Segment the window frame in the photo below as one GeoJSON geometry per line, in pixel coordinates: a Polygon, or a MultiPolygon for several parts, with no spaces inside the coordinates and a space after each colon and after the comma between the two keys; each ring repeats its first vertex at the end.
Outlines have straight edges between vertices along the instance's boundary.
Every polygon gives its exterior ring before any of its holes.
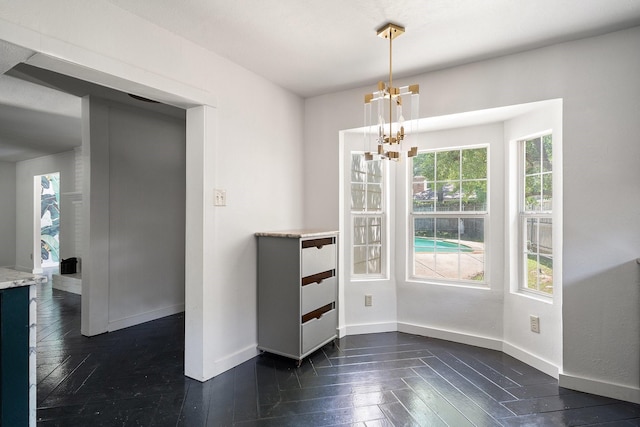
{"type": "MultiPolygon", "coordinates": [[[[414,210],[413,193],[413,158],[408,166],[407,191],[407,210],[408,214],[407,239],[407,280],[420,283],[428,283],[452,286],[469,286],[475,288],[488,288],[490,283],[489,260],[490,247],[489,243],[490,221],[490,154],[491,150],[489,143],[449,146],[419,150],[418,154],[468,150],[482,148],[486,149],[486,193],[485,211],[466,211],[461,209],[457,211],[427,211],[419,212],[414,210]],[[454,279],[418,276],[415,272],[415,250],[414,246],[415,224],[417,218],[433,218],[436,222],[438,218],[471,218],[478,218],[483,220],[484,247],[483,274],[483,280],[477,280],[458,278],[454,279]]],[[[465,180],[460,176],[458,182],[462,184],[465,180]]],[[[458,271],[460,271],[460,263],[458,259],[458,271]]]]}
{"type": "MultiPolygon", "coordinates": [[[[375,279],[387,279],[389,270],[388,265],[388,240],[387,236],[388,224],[388,188],[389,174],[386,162],[381,159],[375,159],[381,164],[382,180],[380,184],[381,192],[381,210],[367,210],[366,205],[363,210],[353,210],[349,205],[349,216],[350,248],[351,260],[349,268],[350,280],[354,282],[375,279]],[[373,245],[367,241],[364,245],[355,243],[355,224],[356,218],[379,218],[381,223],[380,230],[380,245],[373,245]],[[356,247],[363,247],[368,248],[372,246],[380,246],[380,273],[370,273],[368,270],[368,257],[365,261],[366,273],[357,273],[355,270],[355,257],[356,247]]],[[[351,199],[352,184],[361,183],[367,188],[369,181],[357,182],[350,180],[349,187],[350,201],[351,199]]],[[[353,150],[348,152],[351,159],[355,154],[364,157],[364,151],[358,150],[353,150]]],[[[365,206],[367,199],[366,190],[365,191],[365,206]]],[[[365,235],[368,241],[368,236],[365,231],[365,235]]],[[[371,161],[363,160],[365,163],[371,161]]],[[[351,177],[351,170],[348,177],[351,177]]],[[[364,176],[368,177],[368,173],[364,176]]]]}
{"type": "MultiPolygon", "coordinates": [[[[518,147],[518,157],[517,161],[518,165],[517,214],[517,235],[518,246],[517,269],[518,273],[517,292],[543,298],[549,300],[553,300],[555,291],[555,272],[556,248],[552,246],[551,257],[553,264],[552,270],[554,287],[551,293],[539,290],[539,280],[537,289],[528,288],[528,271],[527,262],[529,252],[527,246],[527,222],[530,218],[538,220],[545,219],[549,220],[551,225],[551,241],[555,242],[554,235],[557,227],[554,223],[554,213],[556,205],[555,188],[552,192],[552,208],[538,211],[526,211],[525,193],[526,175],[526,151],[525,144],[530,141],[540,138],[541,139],[547,136],[551,136],[552,148],[552,166],[551,170],[552,182],[552,187],[555,183],[554,176],[556,172],[554,167],[556,147],[554,143],[553,131],[546,130],[521,138],[517,139],[518,147]]],[[[539,250],[536,255],[540,256],[539,250]]]]}

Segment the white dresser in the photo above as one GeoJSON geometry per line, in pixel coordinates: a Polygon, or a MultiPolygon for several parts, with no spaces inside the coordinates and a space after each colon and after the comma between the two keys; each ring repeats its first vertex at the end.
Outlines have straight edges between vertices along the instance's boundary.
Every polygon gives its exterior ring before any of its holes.
{"type": "Polygon", "coordinates": [[[258,240],[258,349],[264,351],[292,358],[300,363],[303,358],[337,337],[338,318],[337,314],[338,276],[337,272],[338,233],[333,231],[293,230],[289,231],[256,233],[258,240]]]}

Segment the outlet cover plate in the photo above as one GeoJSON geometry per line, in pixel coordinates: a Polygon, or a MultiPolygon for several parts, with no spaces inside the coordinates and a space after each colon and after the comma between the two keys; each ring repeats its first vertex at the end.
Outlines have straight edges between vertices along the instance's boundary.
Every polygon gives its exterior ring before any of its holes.
{"type": "Polygon", "coordinates": [[[539,318],[538,316],[530,315],[530,328],[532,332],[536,333],[540,333],[540,323],[539,318]]]}
{"type": "Polygon", "coordinates": [[[226,191],[221,189],[214,189],[214,206],[226,206],[226,191]]]}

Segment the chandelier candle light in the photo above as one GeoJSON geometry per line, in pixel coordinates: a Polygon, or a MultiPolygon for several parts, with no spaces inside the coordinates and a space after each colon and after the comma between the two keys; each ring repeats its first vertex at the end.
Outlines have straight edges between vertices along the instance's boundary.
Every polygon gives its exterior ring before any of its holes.
{"type": "Polygon", "coordinates": [[[392,65],[392,40],[406,32],[404,27],[389,23],[376,31],[379,37],[389,40],[389,84],[379,81],[377,91],[365,95],[364,102],[364,115],[365,127],[364,134],[366,147],[365,160],[373,160],[374,156],[396,161],[400,160],[402,153],[411,158],[417,154],[417,147],[411,147],[407,150],[403,149],[403,143],[408,146],[408,135],[413,132],[419,110],[419,84],[400,87],[393,87],[392,65]],[[371,144],[374,139],[377,144],[377,153],[371,153],[371,144]],[[405,122],[404,114],[410,113],[409,121],[405,122]],[[411,130],[405,130],[405,124],[410,126],[411,130]],[[388,124],[384,121],[388,117],[388,124]],[[373,119],[377,120],[375,125],[373,119]]]}

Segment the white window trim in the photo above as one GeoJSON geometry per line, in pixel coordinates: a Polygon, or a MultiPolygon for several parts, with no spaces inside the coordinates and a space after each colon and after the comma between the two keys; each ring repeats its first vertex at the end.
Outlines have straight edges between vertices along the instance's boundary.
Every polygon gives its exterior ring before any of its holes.
{"type": "Polygon", "coordinates": [[[510,232],[515,234],[515,247],[509,250],[511,262],[515,264],[516,277],[515,282],[511,287],[511,293],[551,304],[558,299],[558,293],[561,287],[562,267],[562,180],[561,136],[551,128],[541,131],[526,135],[513,140],[515,156],[507,156],[517,175],[517,188],[508,190],[515,197],[507,200],[514,200],[517,205],[513,206],[513,201],[507,202],[507,210],[514,212],[515,220],[510,232]],[[552,175],[553,189],[552,210],[531,214],[527,214],[526,218],[551,218],[553,225],[553,278],[554,290],[553,294],[526,288],[526,269],[524,265],[524,261],[526,250],[526,243],[524,239],[524,217],[521,208],[524,204],[524,194],[522,190],[524,186],[524,142],[533,139],[546,135],[552,135],[553,146],[552,150],[553,156],[553,166],[552,175]]]}
{"type": "Polygon", "coordinates": [[[489,243],[491,217],[490,212],[491,182],[490,178],[491,172],[491,149],[489,143],[449,146],[443,146],[432,149],[421,149],[418,153],[438,152],[479,148],[487,148],[487,179],[486,211],[473,211],[469,212],[461,211],[452,212],[418,213],[413,212],[413,197],[412,193],[413,185],[413,169],[409,166],[406,180],[407,186],[407,206],[406,204],[408,222],[407,233],[406,281],[408,282],[478,289],[490,289],[491,278],[490,269],[490,255],[491,249],[489,243]],[[433,218],[444,217],[469,218],[484,218],[484,234],[485,238],[484,257],[484,281],[479,281],[460,279],[428,278],[414,275],[414,266],[413,237],[415,233],[415,217],[429,217],[433,218]]]}
{"type": "MultiPolygon", "coordinates": [[[[383,166],[382,171],[383,175],[382,196],[382,205],[383,209],[379,211],[353,211],[348,207],[349,213],[350,253],[349,277],[351,282],[363,282],[379,280],[389,280],[389,242],[389,211],[390,207],[389,202],[389,167],[383,162],[383,166]],[[381,234],[381,274],[356,274],[354,271],[354,254],[356,246],[353,241],[354,231],[354,218],[358,216],[382,217],[381,234]]],[[[350,156],[354,154],[360,154],[364,155],[364,151],[360,150],[349,150],[348,155],[350,156]]],[[[349,184],[349,190],[351,187],[351,180],[349,184]]]]}

